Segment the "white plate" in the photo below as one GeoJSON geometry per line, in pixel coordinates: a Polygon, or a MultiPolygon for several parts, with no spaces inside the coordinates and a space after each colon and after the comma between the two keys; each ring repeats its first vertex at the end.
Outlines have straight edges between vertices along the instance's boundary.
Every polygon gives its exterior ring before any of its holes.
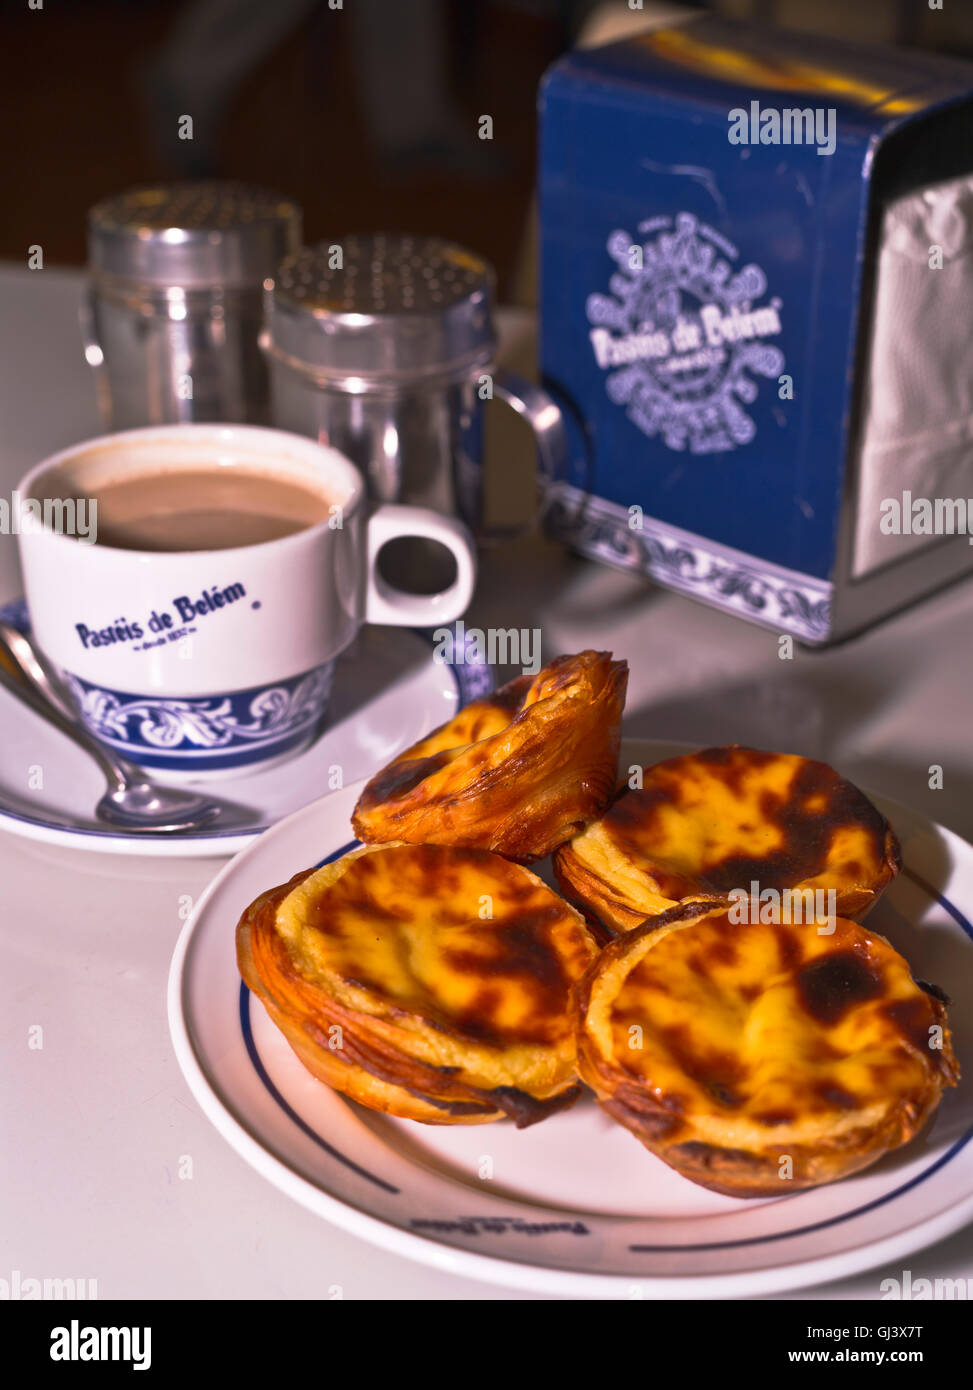
{"type": "MultiPolygon", "coordinates": [[[[479,1126],[432,1127],[368,1112],[312,1079],[238,978],[233,935],[241,911],[261,892],[304,868],[345,852],[352,840],[348,821],[359,788],[349,787],[280,823],[220,872],[177,942],[169,980],[169,1025],[181,1067],[201,1108],[235,1149],[276,1186],[332,1223],[398,1254],[478,1279],[550,1294],[604,1297],[726,1297],[778,1292],[853,1274],[919,1249],[973,1220],[973,859],[973,846],[898,807],[882,804],[902,839],[905,868],[869,921],[901,950],[921,977],[940,984],[952,996],[951,1025],[966,1079],[947,1094],[932,1124],[917,1139],[861,1175],[815,1190],[766,1201],[726,1198],[697,1187],[662,1164],[586,1098],[573,1109],[520,1133],[508,1122],[479,1126]]],[[[641,741],[623,745],[622,764],[654,761],[680,748],[641,741]]]]}
{"type": "MultiPolygon", "coordinates": [[[[175,836],[126,833],[107,828],[93,817],[93,809],[105,787],[101,774],[87,755],[0,687],[0,727],[4,731],[0,759],[0,827],[27,838],[92,851],[138,855],[187,857],[230,856],[253,842],[266,828],[327,792],[334,767],[340,767],[344,785],[368,776],[430,730],[451,717],[462,704],[494,687],[491,669],[483,665],[450,665],[434,662],[431,639],[416,630],[367,626],[339,659],[323,732],[305,753],[268,770],[213,784],[213,795],[234,805],[232,818],[209,829],[175,836]]],[[[20,601],[0,609],[0,615],[26,628],[26,609],[20,601]]]]}

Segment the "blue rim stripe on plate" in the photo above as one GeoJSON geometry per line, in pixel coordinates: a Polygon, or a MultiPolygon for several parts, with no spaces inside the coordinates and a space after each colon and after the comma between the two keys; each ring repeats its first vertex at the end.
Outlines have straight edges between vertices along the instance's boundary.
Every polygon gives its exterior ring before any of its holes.
{"type": "MultiPolygon", "coordinates": [[[[850,1211],[801,1227],[760,1236],[727,1241],[672,1245],[636,1243],[628,1246],[630,1253],[700,1253],[757,1246],[799,1237],[838,1225],[878,1209],[921,1184],[951,1161],[973,1138],[973,1125],[952,1146],[926,1169],[892,1191],[850,1211]]],[[[267,1075],[253,1041],[249,1015],[250,992],[245,984],[241,984],[240,1007],[241,1027],[247,1049],[259,1078],[283,1110],[301,1129],[342,1163],[388,1189],[388,1184],[358,1168],[354,1162],[333,1149],[295,1113],[267,1075]]],[[[973,924],[954,904],[914,871],[904,866],[901,872],[947,912],[973,943],[973,924]]],[[[315,868],[334,861],[360,845],[361,841],[353,840],[319,862],[315,868]]],[[[400,1195],[400,1189],[389,1189],[400,1195]]]]}
{"type": "Polygon", "coordinates": [[[332,1157],[349,1169],[392,1195],[401,1195],[400,1189],[362,1167],[330,1144],[297,1114],[280,1093],[266,1071],[258,1053],[251,1029],[249,1005],[250,992],[245,984],[241,984],[240,1003],[240,1016],[241,1028],[247,1052],[257,1075],[276,1103],[301,1131],[332,1157]]]}
{"type": "Polygon", "coordinates": [[[689,1251],[702,1252],[733,1249],[794,1238],[816,1232],[866,1214],[881,1207],[919,1185],[950,1161],[973,1139],[973,1126],[961,1138],[925,1170],[898,1188],[851,1211],[788,1231],[728,1241],[675,1246],[640,1244],[629,1245],[629,1250],[635,1253],[652,1253],[689,1251]]]}
{"type": "MultiPolygon", "coordinates": [[[[245,983],[241,981],[239,1004],[239,1014],[242,1034],[248,1055],[261,1082],[278,1105],[301,1131],[343,1165],[393,1195],[401,1195],[400,1189],[362,1167],[342,1153],[311,1128],[289,1104],[272,1081],[259,1055],[253,1036],[250,1015],[251,992],[245,983]]],[[[360,841],[354,840],[314,866],[315,870],[339,858],[359,845],[360,841]]]]}

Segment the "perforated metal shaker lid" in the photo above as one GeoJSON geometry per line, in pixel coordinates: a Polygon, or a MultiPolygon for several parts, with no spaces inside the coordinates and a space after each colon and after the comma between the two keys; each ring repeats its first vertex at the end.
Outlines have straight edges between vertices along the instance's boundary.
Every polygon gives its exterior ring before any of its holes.
{"type": "Polygon", "coordinates": [[[322,380],[341,381],[355,390],[354,377],[365,390],[369,384],[401,383],[409,379],[460,374],[490,361],[496,348],[493,324],[494,274],[488,263],[470,251],[440,238],[403,235],[350,235],[321,242],[288,259],[280,267],[266,295],[267,348],[272,355],[322,380]]]}
{"type": "Polygon", "coordinates": [[[198,181],[133,188],[96,204],[88,214],[89,262],[94,273],[157,286],[180,286],[186,288],[258,285],[273,274],[282,260],[300,248],[303,219],[298,205],[272,191],[235,182],[198,181]]]}

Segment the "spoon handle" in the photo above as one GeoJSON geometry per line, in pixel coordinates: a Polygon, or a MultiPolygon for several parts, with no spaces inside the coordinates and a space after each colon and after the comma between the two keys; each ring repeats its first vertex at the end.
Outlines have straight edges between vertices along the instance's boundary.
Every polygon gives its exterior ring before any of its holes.
{"type": "MultiPolygon", "coordinates": [[[[128,780],[124,764],[120,764],[87,730],[79,721],[79,717],[53,698],[44,682],[38,678],[22,655],[22,642],[26,644],[28,639],[0,619],[0,651],[7,659],[0,667],[0,685],[34,712],[72,740],[95,760],[112,785],[124,786],[128,780]],[[16,668],[18,675],[10,675],[7,667],[11,664],[16,668]],[[14,641],[10,634],[14,632],[21,641],[14,641]]],[[[27,647],[36,662],[36,654],[28,642],[27,647]]]]}
{"type": "Polygon", "coordinates": [[[16,671],[42,698],[47,700],[73,721],[80,720],[80,711],[73,693],[63,680],[57,675],[29,638],[5,619],[0,619],[0,654],[7,657],[7,663],[16,667],[16,671]]]}

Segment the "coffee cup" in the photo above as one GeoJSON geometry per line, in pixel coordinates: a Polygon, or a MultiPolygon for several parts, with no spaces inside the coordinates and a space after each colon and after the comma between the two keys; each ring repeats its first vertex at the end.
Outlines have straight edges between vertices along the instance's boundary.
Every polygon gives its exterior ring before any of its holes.
{"type": "Polygon", "coordinates": [[[182,424],[125,431],[71,446],[34,467],[21,482],[20,558],[33,633],[42,651],[72,688],[85,724],[98,739],[164,781],[246,774],[293,756],[313,740],[327,705],[337,658],[365,623],[437,627],[462,615],[472,597],[476,565],[473,540],[462,523],[423,507],[397,505],[369,506],[359,470],[338,451],[284,431],[241,425],[182,424]],[[384,544],[405,535],[441,542],[455,557],[456,577],[441,593],[412,595],[386,582],[376,562],[384,544]]]}

